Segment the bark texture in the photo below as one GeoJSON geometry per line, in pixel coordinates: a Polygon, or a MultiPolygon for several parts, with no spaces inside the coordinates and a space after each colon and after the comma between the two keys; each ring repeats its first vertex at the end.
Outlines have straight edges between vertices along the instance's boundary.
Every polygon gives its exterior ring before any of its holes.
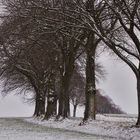
{"type": "Polygon", "coordinates": [[[84,120],[86,120],[90,118],[93,119],[95,119],[96,115],[96,93],[95,76],[95,57],[96,45],[94,43],[94,34],[91,33],[88,39],[87,49],[86,52],[87,56],[86,61],[86,87],[85,91],[86,103],[85,107],[84,120]]]}

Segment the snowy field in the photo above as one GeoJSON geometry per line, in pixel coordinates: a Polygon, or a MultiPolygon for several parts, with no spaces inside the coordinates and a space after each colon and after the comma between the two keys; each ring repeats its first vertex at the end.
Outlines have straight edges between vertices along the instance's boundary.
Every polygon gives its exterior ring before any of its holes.
{"type": "Polygon", "coordinates": [[[86,124],[86,125],[79,126],[80,121],[81,122],[82,118],[73,118],[62,120],[56,121],[52,119],[48,121],[41,121],[41,120],[29,117],[27,118],[15,118],[17,117],[10,118],[12,117],[6,118],[0,118],[0,140],[140,140],[140,128],[133,127],[136,121],[136,117],[132,115],[131,116],[123,115],[97,115],[97,120],[95,121],[91,121],[89,120],[86,124]]]}
{"type": "MultiPolygon", "coordinates": [[[[112,137],[118,140],[124,139],[125,140],[140,140],[140,128],[135,128],[134,125],[136,121],[136,117],[132,115],[131,116],[123,115],[122,116],[118,115],[119,116],[111,115],[97,115],[97,120],[95,121],[90,121],[85,125],[81,126],[77,125],[81,122],[81,118],[71,119],[73,118],[60,121],[54,121],[53,119],[48,121],[42,121],[32,118],[30,118],[26,119],[26,121],[31,123],[40,125],[41,126],[45,126],[51,128],[59,128],[63,130],[67,130],[72,131],[79,132],[87,134],[91,134],[93,135],[100,136],[104,137],[105,140],[107,136],[108,137],[107,140],[109,140],[109,137],[112,137]]],[[[90,138],[86,138],[86,137],[82,139],[85,140],[90,140],[90,138]]],[[[81,138],[76,137],[78,138],[74,140],[81,140],[81,138]]],[[[96,138],[99,140],[100,140],[100,138],[96,138]]],[[[94,138],[91,139],[94,140],[94,138]]]]}
{"type": "MultiPolygon", "coordinates": [[[[0,118],[0,140],[113,140],[113,138],[96,136],[96,135],[79,132],[70,131],[65,129],[53,128],[36,124],[31,123],[23,120],[26,118],[0,118]]],[[[63,123],[62,123],[63,125],[65,124],[63,123]]],[[[29,122],[29,119],[28,120],[29,122]]]]}

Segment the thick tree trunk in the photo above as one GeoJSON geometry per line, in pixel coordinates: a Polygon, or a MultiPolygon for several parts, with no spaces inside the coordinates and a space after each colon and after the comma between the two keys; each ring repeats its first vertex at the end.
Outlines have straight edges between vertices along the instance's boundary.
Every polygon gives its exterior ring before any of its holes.
{"type": "Polygon", "coordinates": [[[61,92],[59,96],[59,101],[58,99],[59,103],[58,110],[58,114],[57,118],[60,118],[58,117],[63,116],[63,111],[64,101],[63,96],[64,96],[62,92],[62,89],[61,92]]]}
{"type": "Polygon", "coordinates": [[[76,113],[77,105],[73,105],[74,109],[73,107],[73,117],[76,117],[76,113]]]}
{"type": "Polygon", "coordinates": [[[40,112],[40,116],[44,116],[45,114],[45,99],[46,101],[45,93],[40,94],[42,95],[40,99],[39,98],[40,105],[40,109],[39,107],[40,112]]]}
{"type": "Polygon", "coordinates": [[[34,116],[39,117],[45,114],[45,93],[41,92],[40,93],[36,93],[37,95],[36,94],[36,98],[35,101],[36,99],[35,103],[35,107],[34,116]]]}
{"type": "Polygon", "coordinates": [[[62,106],[63,104],[62,109],[62,117],[65,118],[69,117],[70,112],[68,111],[70,111],[69,106],[70,108],[69,101],[69,91],[70,81],[70,77],[68,75],[64,75],[63,79],[64,77],[62,86],[63,90],[62,88],[62,94],[63,98],[62,96],[63,101],[61,102],[63,103],[62,106]]]}
{"type": "Polygon", "coordinates": [[[48,119],[47,120],[51,117],[56,115],[57,111],[57,100],[55,94],[48,94],[47,103],[46,111],[44,119],[48,119]]]}
{"type": "Polygon", "coordinates": [[[86,56],[89,58],[87,58],[86,75],[86,89],[85,93],[86,99],[86,103],[84,116],[84,120],[90,119],[88,118],[90,117],[92,119],[97,119],[95,118],[96,114],[96,93],[95,80],[95,76],[94,69],[95,71],[95,66],[92,65],[94,65],[93,58],[89,57],[91,56],[86,56]]]}
{"type": "Polygon", "coordinates": [[[69,101],[69,89],[70,79],[69,79],[65,81],[66,83],[64,89],[64,94],[65,92],[64,97],[64,113],[63,118],[68,118],[70,114],[70,111],[69,106],[70,108],[69,101]]]}
{"type": "Polygon", "coordinates": [[[94,36],[92,33],[89,39],[89,42],[88,47],[86,52],[87,56],[86,61],[86,87],[85,91],[86,103],[85,107],[84,120],[88,120],[89,118],[94,119],[96,119],[96,92],[95,75],[95,57],[96,45],[94,45],[94,36]]]}
{"type": "Polygon", "coordinates": [[[57,113],[57,97],[54,102],[54,114],[56,117],[57,113]]]}
{"type": "Polygon", "coordinates": [[[95,120],[96,118],[96,94],[94,90],[93,93],[90,94],[90,99],[89,97],[90,102],[89,100],[90,104],[90,111],[89,109],[90,118],[95,120]]]}
{"type": "Polygon", "coordinates": [[[85,108],[84,117],[84,121],[88,120],[89,116],[89,94],[87,89],[87,85],[86,83],[85,95],[86,103],[85,104],[85,108]]]}
{"type": "Polygon", "coordinates": [[[38,99],[38,98],[36,94],[35,102],[35,106],[34,115],[32,116],[38,116],[39,114],[39,103],[37,99],[38,99]]]}
{"type": "Polygon", "coordinates": [[[59,106],[58,119],[61,115],[64,119],[65,118],[69,117],[70,113],[69,95],[69,92],[70,82],[72,75],[74,67],[74,59],[73,52],[71,55],[70,53],[67,59],[68,60],[65,60],[63,69],[61,73],[61,91],[59,97],[59,106]]]}
{"type": "Polygon", "coordinates": [[[48,89],[47,93],[48,93],[47,99],[47,103],[46,112],[44,119],[48,119],[56,114],[57,106],[57,98],[55,90],[55,77],[53,73],[52,73],[50,77],[50,80],[48,82],[48,89]]]}
{"type": "Polygon", "coordinates": [[[51,117],[55,115],[56,111],[55,113],[56,109],[55,106],[56,108],[55,103],[53,97],[50,98],[48,98],[47,102],[46,113],[44,119],[48,119],[47,120],[51,117]]]}
{"type": "Polygon", "coordinates": [[[65,97],[64,92],[64,78],[62,74],[60,75],[62,75],[61,78],[61,87],[59,97],[59,103],[58,110],[58,114],[57,118],[62,117],[64,114],[63,115],[64,111],[64,102],[65,98],[63,97],[65,97]]]}

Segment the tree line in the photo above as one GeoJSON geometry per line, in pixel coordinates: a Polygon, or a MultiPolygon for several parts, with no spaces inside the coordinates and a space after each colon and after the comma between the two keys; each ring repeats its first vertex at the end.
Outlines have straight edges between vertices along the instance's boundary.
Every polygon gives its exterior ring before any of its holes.
{"type": "Polygon", "coordinates": [[[86,61],[85,76],[86,74],[85,87],[85,109],[83,122],[90,118],[95,119],[96,117],[96,92],[97,94],[96,85],[96,56],[97,48],[103,46],[108,48],[111,50],[123,61],[131,68],[135,75],[137,82],[138,112],[138,116],[136,125],[140,127],[140,64],[139,66],[140,58],[140,40],[139,36],[140,28],[140,4],[139,0],[71,0],[3,0],[4,12],[1,16],[0,37],[0,44],[1,53],[0,51],[1,63],[1,77],[4,81],[5,87],[5,92],[21,87],[22,91],[34,91],[35,109],[34,116],[40,116],[45,115],[45,119],[49,119],[51,116],[56,115],[58,120],[60,117],[67,118],[70,114],[70,89],[72,77],[73,74],[80,62],[80,58],[84,56],[86,61]],[[47,101],[47,106],[45,110],[45,104],[47,101]],[[56,110],[58,102],[58,113],[56,110]]]}

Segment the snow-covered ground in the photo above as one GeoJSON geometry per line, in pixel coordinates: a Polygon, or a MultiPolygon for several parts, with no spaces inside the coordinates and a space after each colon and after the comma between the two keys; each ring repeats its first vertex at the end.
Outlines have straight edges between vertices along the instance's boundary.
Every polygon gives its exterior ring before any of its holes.
{"type": "Polygon", "coordinates": [[[114,140],[111,138],[98,136],[85,133],[70,131],[64,129],[54,128],[49,128],[49,127],[36,124],[34,124],[26,121],[25,122],[23,118],[0,118],[0,140],[114,140]]]}
{"type": "MultiPolygon", "coordinates": [[[[41,121],[33,118],[29,118],[25,120],[28,121],[28,122],[51,128],[60,128],[64,130],[68,130],[72,131],[85,133],[87,134],[91,134],[99,136],[102,136],[113,137],[119,140],[119,139],[136,140],[140,140],[140,128],[138,128],[134,127],[136,121],[136,117],[132,116],[122,115],[123,116],[107,115],[97,115],[97,120],[95,121],[88,121],[86,125],[79,126],[80,121],[81,123],[82,118],[78,118],[74,119],[74,118],[62,120],[63,121],[56,121],[52,119],[48,121],[41,121]]],[[[78,140],[78,138],[76,139],[78,140]]]]}

